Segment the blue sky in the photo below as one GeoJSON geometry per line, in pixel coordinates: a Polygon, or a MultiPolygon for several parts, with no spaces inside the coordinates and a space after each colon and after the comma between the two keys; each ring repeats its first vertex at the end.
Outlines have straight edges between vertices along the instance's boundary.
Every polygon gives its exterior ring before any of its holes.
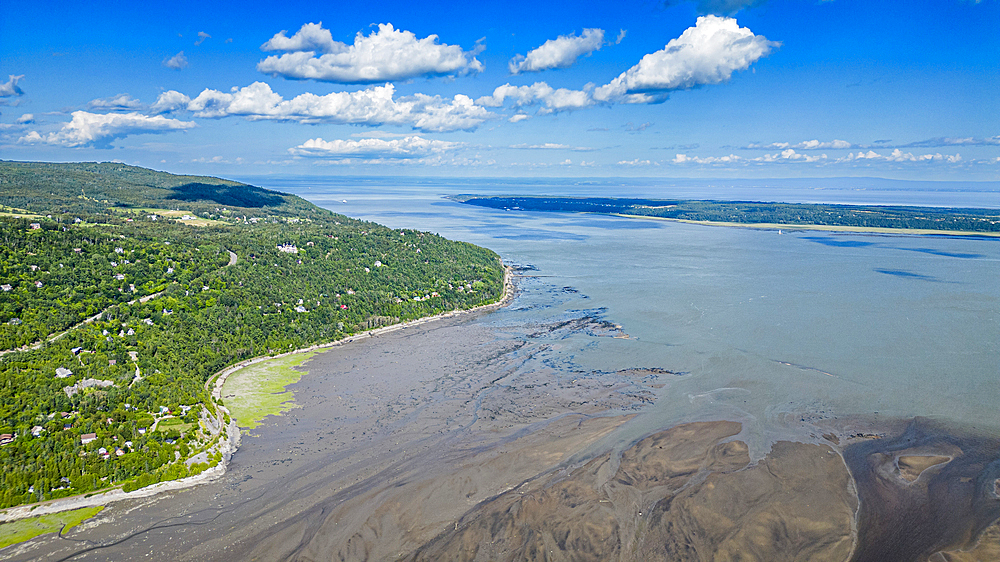
{"type": "Polygon", "coordinates": [[[2,159],[52,161],[119,161],[173,172],[224,176],[303,175],[742,177],[746,178],[863,176],[935,180],[999,180],[1000,167],[1000,0],[943,0],[928,2],[777,0],[638,1],[634,2],[581,2],[437,3],[245,2],[226,6],[208,2],[178,2],[152,6],[121,2],[4,2],[0,8],[0,78],[0,126],[2,159]]]}

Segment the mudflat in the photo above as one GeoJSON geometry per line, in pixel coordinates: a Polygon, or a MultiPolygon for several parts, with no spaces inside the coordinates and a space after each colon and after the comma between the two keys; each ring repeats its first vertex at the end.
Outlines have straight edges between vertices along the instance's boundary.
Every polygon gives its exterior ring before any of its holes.
{"type": "Polygon", "coordinates": [[[679,376],[663,366],[629,365],[618,371],[590,371],[555,363],[547,354],[568,336],[622,337],[618,328],[584,312],[546,324],[512,325],[445,319],[332,348],[302,364],[302,380],[290,386],[298,406],[249,430],[224,477],[193,488],[113,503],[96,518],[63,534],[50,534],[0,551],[0,558],[15,560],[251,560],[997,560],[1000,462],[999,441],[922,420],[872,423],[829,421],[823,432],[772,443],[763,458],[751,458],[740,420],[697,420],[659,428],[633,442],[604,446],[638,417],[660,388],[679,376]]]}

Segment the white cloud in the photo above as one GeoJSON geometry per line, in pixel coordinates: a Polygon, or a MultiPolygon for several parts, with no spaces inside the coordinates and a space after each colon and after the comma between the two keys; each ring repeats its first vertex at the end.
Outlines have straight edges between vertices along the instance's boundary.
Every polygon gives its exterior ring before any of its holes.
{"type": "Polygon", "coordinates": [[[262,46],[264,51],[287,51],[281,55],[270,56],[257,64],[257,71],[293,79],[311,79],[330,82],[363,84],[406,79],[422,76],[457,75],[480,72],[484,66],[475,57],[476,52],[466,52],[456,45],[439,44],[437,34],[419,40],[411,31],[395,30],[390,23],[378,25],[378,30],[367,36],[357,33],[353,46],[333,41],[328,30],[322,29],[321,24],[307,24],[289,39],[283,30],[262,46]],[[316,51],[324,53],[316,57],[316,51]]]}
{"type": "Polygon", "coordinates": [[[197,125],[193,122],[186,122],[159,116],[150,117],[136,112],[121,114],[96,114],[83,111],[72,112],[72,121],[64,124],[61,130],[44,136],[33,130],[18,141],[25,143],[34,143],[43,142],[49,144],[70,147],[96,146],[102,148],[109,148],[111,141],[133,134],[150,133],[160,133],[190,129],[197,125]]]}
{"type": "Polygon", "coordinates": [[[348,49],[347,45],[333,40],[330,31],[322,27],[322,22],[304,24],[296,34],[290,38],[286,36],[287,31],[283,30],[261,46],[263,51],[283,51],[287,52],[298,51],[318,51],[324,53],[342,53],[348,49]]]}
{"type": "Polygon", "coordinates": [[[549,69],[570,67],[580,56],[588,55],[594,51],[600,49],[604,42],[604,29],[586,28],[580,36],[572,35],[562,35],[555,39],[548,40],[537,48],[529,51],[527,55],[517,55],[509,63],[509,69],[512,74],[517,74],[521,72],[536,72],[549,69]]]}
{"type": "Polygon", "coordinates": [[[0,97],[5,97],[20,96],[24,94],[21,88],[17,85],[18,81],[24,77],[24,75],[9,75],[9,79],[6,83],[0,84],[0,97]]]}
{"type": "Polygon", "coordinates": [[[712,164],[721,163],[723,164],[741,162],[745,159],[733,154],[727,156],[717,157],[690,157],[684,154],[676,154],[674,159],[671,162],[675,164],[712,164]]]}
{"type": "Polygon", "coordinates": [[[779,153],[771,154],[766,154],[760,157],[748,159],[748,161],[769,163],[782,162],[799,162],[812,163],[827,159],[827,155],[823,154],[816,156],[805,155],[797,153],[794,149],[787,148],[779,153]]]}
{"type": "Polygon", "coordinates": [[[462,146],[462,143],[433,140],[414,135],[401,138],[388,139],[370,138],[358,140],[339,140],[325,141],[321,138],[311,139],[296,147],[289,149],[289,153],[298,156],[326,158],[393,159],[407,159],[420,158],[452,151],[462,146]]]}
{"type": "Polygon", "coordinates": [[[649,160],[642,160],[638,158],[630,161],[619,161],[618,165],[637,166],[641,166],[660,165],[657,163],[655,163],[649,160]]]}
{"type": "Polygon", "coordinates": [[[846,149],[855,148],[856,145],[847,141],[834,139],[833,141],[822,141],[816,140],[804,141],[796,144],[792,144],[787,142],[776,142],[768,144],[752,143],[742,148],[749,149],[782,150],[790,148],[802,150],[833,149],[846,149]]]}
{"type": "Polygon", "coordinates": [[[697,19],[696,25],[685,30],[680,37],[673,39],[661,50],[644,56],[640,62],[606,85],[594,90],[594,98],[600,101],[618,101],[625,96],[638,94],[646,97],[633,100],[645,103],[664,100],[666,92],[728,81],[734,71],[746,69],[754,62],[770,53],[771,49],[780,45],[737,25],[736,19],[713,16],[702,16],[697,19]]]}
{"type": "Polygon", "coordinates": [[[141,102],[125,93],[114,96],[92,100],[88,104],[88,109],[99,111],[132,111],[142,108],[141,102]]]}
{"type": "Polygon", "coordinates": [[[542,113],[547,113],[584,108],[593,104],[588,92],[580,90],[571,90],[563,88],[555,89],[544,82],[537,82],[529,86],[513,86],[508,83],[496,88],[492,95],[479,98],[476,102],[481,105],[489,107],[502,107],[507,100],[512,100],[515,107],[522,107],[542,103],[544,107],[542,113]]]}
{"type": "Polygon", "coordinates": [[[321,96],[309,93],[299,95],[290,100],[285,100],[264,82],[255,83],[229,93],[207,89],[186,105],[198,117],[218,118],[230,116],[242,116],[252,120],[283,120],[309,124],[326,123],[377,126],[385,124],[410,126],[424,132],[440,132],[475,129],[485,121],[496,116],[483,107],[475,104],[471,98],[460,94],[451,99],[421,94],[394,99],[395,88],[392,84],[351,92],[336,92],[321,96]]]}
{"type": "Polygon", "coordinates": [[[520,113],[512,116],[507,120],[512,123],[516,123],[530,118],[530,116],[526,114],[520,113]]]}
{"type": "Polygon", "coordinates": [[[160,94],[155,102],[150,108],[150,113],[157,114],[168,113],[179,110],[186,109],[191,100],[188,96],[174,90],[170,90],[160,94]]]}
{"type": "Polygon", "coordinates": [[[176,70],[180,70],[188,66],[188,61],[183,51],[181,51],[172,57],[165,58],[162,62],[162,66],[176,70]]]}
{"type": "Polygon", "coordinates": [[[212,36],[205,32],[199,31],[197,35],[198,35],[199,39],[195,41],[195,45],[197,46],[204,42],[204,41],[212,36]]]}
{"type": "Polygon", "coordinates": [[[551,150],[570,150],[580,152],[593,151],[593,148],[585,147],[580,147],[558,143],[547,143],[528,145],[530,144],[522,144],[512,145],[508,148],[516,149],[551,150]]]}
{"type": "Polygon", "coordinates": [[[19,117],[16,121],[17,124],[27,124],[34,123],[34,115],[29,113],[25,113],[19,117]]]}
{"type": "Polygon", "coordinates": [[[908,152],[905,153],[897,148],[892,151],[889,155],[883,155],[870,150],[867,152],[850,153],[846,156],[837,160],[839,162],[864,161],[917,162],[940,162],[957,163],[963,160],[961,155],[957,153],[953,155],[944,155],[940,153],[918,155],[908,152]]]}

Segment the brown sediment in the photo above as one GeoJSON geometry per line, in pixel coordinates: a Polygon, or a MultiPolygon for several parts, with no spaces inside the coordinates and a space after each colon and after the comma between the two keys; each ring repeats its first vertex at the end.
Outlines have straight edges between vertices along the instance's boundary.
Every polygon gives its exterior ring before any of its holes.
{"type": "Polygon", "coordinates": [[[897,457],[897,466],[901,477],[910,482],[914,481],[926,470],[930,468],[947,462],[951,460],[951,456],[925,455],[901,455],[897,457]]]}
{"type": "Polygon", "coordinates": [[[840,456],[829,446],[784,442],[776,443],[768,457],[752,466],[745,443],[726,440],[741,431],[739,423],[721,421],[684,424],[646,438],[623,453],[616,469],[614,454],[600,455],[567,475],[556,471],[527,483],[471,510],[455,526],[408,556],[407,560],[684,560],[844,560],[851,554],[853,517],[857,504],[850,483],[850,476],[840,456]]]}
{"type": "Polygon", "coordinates": [[[858,546],[852,558],[855,562],[882,562],[928,560],[959,560],[973,552],[996,552],[985,538],[995,531],[995,523],[1000,516],[1000,504],[993,490],[995,480],[1000,473],[1000,439],[965,434],[918,417],[898,436],[856,443],[845,448],[844,457],[854,477],[861,500],[858,518],[858,546]]]}

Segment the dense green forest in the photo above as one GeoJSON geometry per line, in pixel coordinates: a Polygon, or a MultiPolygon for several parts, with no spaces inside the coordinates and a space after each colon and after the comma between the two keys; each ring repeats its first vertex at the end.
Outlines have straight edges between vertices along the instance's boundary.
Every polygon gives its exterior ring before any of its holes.
{"type": "Polygon", "coordinates": [[[1000,233],[1000,210],[992,209],[946,208],[894,206],[870,206],[686,200],[676,200],[510,196],[486,197],[464,195],[452,198],[462,203],[493,208],[532,211],[588,212],[603,214],[620,214],[684,220],[751,224],[816,225],[902,229],[917,229],[979,233],[1000,233]]]}
{"type": "Polygon", "coordinates": [[[216,408],[204,385],[214,373],[241,360],[335,340],[373,327],[496,301],[502,292],[503,269],[496,254],[479,247],[412,230],[396,230],[330,213],[294,196],[221,180],[178,176],[115,164],[44,164],[0,163],[0,238],[0,432],[0,508],[125,484],[126,489],[196,473],[220,461],[217,455],[202,452],[219,436],[208,429],[216,408]],[[191,226],[149,209],[173,209],[208,219],[207,226],[191,226]]]}

